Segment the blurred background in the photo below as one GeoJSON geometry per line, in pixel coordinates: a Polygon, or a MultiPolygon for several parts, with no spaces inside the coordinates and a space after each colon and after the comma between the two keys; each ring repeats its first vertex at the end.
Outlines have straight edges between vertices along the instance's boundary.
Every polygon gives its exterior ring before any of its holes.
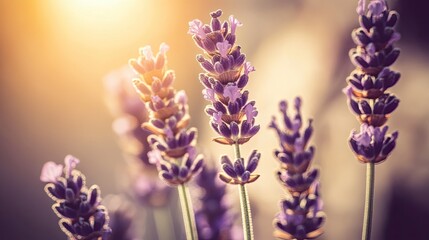
{"type": "MultiPolygon", "coordinates": [[[[277,165],[271,153],[278,145],[273,132],[267,128],[272,115],[277,113],[277,102],[282,99],[292,100],[296,95],[302,96],[304,103],[304,117],[314,117],[315,136],[313,142],[316,147],[315,165],[321,168],[322,195],[328,217],[323,239],[360,239],[365,177],[365,166],[356,161],[347,144],[350,129],[360,127],[346,105],[346,97],[341,93],[346,78],[353,68],[348,59],[348,51],[353,45],[349,33],[357,26],[356,1],[275,0],[193,1],[141,0],[137,1],[103,0],[78,0],[14,1],[0,0],[0,225],[1,239],[65,239],[64,235],[57,226],[58,218],[51,210],[52,201],[46,196],[39,178],[41,167],[45,161],[62,162],[65,155],[72,154],[81,160],[79,168],[87,177],[88,184],[99,184],[103,196],[123,192],[123,177],[127,171],[116,134],[112,131],[113,118],[106,106],[103,79],[108,73],[127,64],[129,58],[137,57],[139,47],[150,44],[156,50],[161,42],[167,42],[171,48],[168,54],[170,67],[176,71],[176,88],[187,90],[193,126],[199,127],[199,149],[215,158],[222,154],[232,153],[232,149],[210,142],[215,133],[209,128],[208,119],[203,112],[206,102],[202,101],[202,87],[197,79],[200,68],[194,57],[200,52],[188,34],[188,22],[196,17],[208,23],[210,12],[220,8],[224,10],[224,19],[233,14],[245,25],[238,30],[237,42],[257,70],[249,81],[250,98],[256,100],[259,113],[258,120],[263,130],[242,150],[247,156],[253,148],[260,150],[263,156],[259,168],[262,178],[248,187],[253,208],[256,239],[272,239],[272,218],[278,211],[278,202],[284,194],[273,176],[277,165]]],[[[398,29],[403,36],[397,45],[403,50],[393,69],[402,73],[401,81],[392,89],[402,102],[389,121],[390,131],[399,130],[400,134],[396,149],[388,161],[376,167],[376,191],[373,239],[428,239],[429,211],[429,147],[429,93],[429,19],[427,13],[429,2],[422,0],[398,0],[387,2],[402,15],[398,29]]],[[[231,189],[232,199],[237,199],[235,189],[231,189]]]]}

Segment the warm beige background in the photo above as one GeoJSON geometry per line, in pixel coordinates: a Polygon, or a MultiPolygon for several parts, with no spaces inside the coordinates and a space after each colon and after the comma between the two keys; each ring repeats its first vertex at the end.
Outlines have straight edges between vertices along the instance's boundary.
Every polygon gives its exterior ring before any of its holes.
{"type": "MultiPolygon", "coordinates": [[[[260,113],[258,120],[263,130],[242,150],[246,156],[255,147],[263,153],[260,167],[261,179],[249,186],[255,217],[255,239],[271,239],[271,221],[282,193],[272,174],[277,166],[272,157],[272,151],[277,145],[273,132],[266,129],[272,114],[276,113],[278,100],[301,95],[304,101],[304,115],[315,118],[316,165],[321,167],[322,192],[328,217],[325,239],[359,239],[365,167],[354,160],[346,142],[350,130],[359,126],[348,110],[341,88],[345,86],[344,80],[353,67],[347,59],[348,48],[353,46],[349,36],[352,28],[356,26],[355,1],[255,0],[217,1],[159,1],[80,0],[12,1],[0,0],[0,151],[1,156],[0,179],[0,228],[2,239],[65,239],[56,224],[57,218],[50,210],[51,202],[42,190],[43,186],[39,181],[40,168],[45,161],[61,162],[66,154],[72,154],[81,159],[80,169],[87,175],[88,182],[100,184],[103,194],[120,192],[120,177],[124,171],[121,153],[111,128],[112,119],[104,104],[102,79],[105,74],[127,63],[128,59],[137,56],[138,47],[151,43],[156,49],[163,40],[170,45],[169,66],[177,71],[176,87],[188,91],[193,124],[200,128],[200,147],[214,156],[233,151],[210,142],[214,134],[208,127],[208,118],[203,114],[204,102],[200,93],[202,88],[197,79],[200,69],[194,58],[199,51],[186,33],[188,21],[198,17],[207,23],[209,12],[218,8],[224,9],[225,17],[233,14],[245,24],[238,32],[238,42],[257,69],[249,82],[250,97],[256,100],[260,113]]],[[[392,130],[400,130],[398,146],[389,160],[377,168],[376,216],[375,220],[374,239],[385,239],[385,224],[392,192],[398,189],[407,189],[403,192],[420,212],[428,211],[427,207],[418,209],[428,199],[428,137],[429,97],[426,90],[429,86],[428,45],[420,39],[405,36],[399,44],[403,51],[395,67],[404,75],[394,90],[402,101],[389,123],[392,130]]],[[[412,33],[413,28],[425,27],[417,15],[404,20],[412,33]]],[[[407,222],[429,221],[426,219],[411,219],[407,222]]],[[[423,1],[414,3],[423,5],[423,1]]]]}

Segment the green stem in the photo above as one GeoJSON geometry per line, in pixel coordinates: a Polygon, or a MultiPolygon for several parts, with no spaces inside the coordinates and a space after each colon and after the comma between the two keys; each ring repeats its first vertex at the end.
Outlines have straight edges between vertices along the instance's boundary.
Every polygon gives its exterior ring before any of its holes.
{"type": "Polygon", "coordinates": [[[185,227],[186,235],[187,240],[198,240],[197,230],[196,229],[195,218],[193,209],[190,196],[188,187],[184,184],[180,184],[178,187],[179,196],[180,200],[183,218],[185,227]]]}
{"type": "Polygon", "coordinates": [[[366,190],[365,201],[364,216],[362,232],[362,240],[370,240],[371,236],[372,217],[373,207],[374,192],[375,172],[375,167],[374,163],[367,163],[366,182],[366,190]]]}
{"type": "Polygon", "coordinates": [[[242,216],[243,229],[244,235],[244,239],[247,240],[253,240],[253,230],[251,212],[249,201],[249,198],[247,192],[246,187],[243,183],[243,185],[239,184],[240,192],[240,200],[242,216]]]}
{"type": "MultiPolygon", "coordinates": [[[[247,190],[245,184],[239,184],[241,212],[243,228],[244,238],[246,240],[252,240],[254,239],[253,234],[253,228],[252,221],[250,204],[248,195],[247,190]]],[[[234,146],[235,154],[236,159],[241,158],[239,144],[235,144],[234,146]]]]}

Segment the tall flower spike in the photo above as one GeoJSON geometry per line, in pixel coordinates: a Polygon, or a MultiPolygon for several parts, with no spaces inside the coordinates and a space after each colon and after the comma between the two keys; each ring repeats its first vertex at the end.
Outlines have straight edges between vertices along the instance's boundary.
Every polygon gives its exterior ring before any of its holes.
{"type": "Polygon", "coordinates": [[[269,127],[274,129],[278,136],[280,143],[280,150],[275,150],[274,154],[280,164],[280,169],[277,174],[282,186],[286,188],[290,195],[285,199],[281,201],[281,212],[277,214],[274,223],[276,229],[273,235],[279,239],[296,239],[301,240],[315,238],[321,235],[323,232],[321,228],[326,216],[322,211],[322,201],[319,194],[318,170],[314,169],[310,170],[310,167],[315,151],[313,146],[308,147],[308,143],[311,137],[313,130],[311,118],[306,128],[303,128],[301,113],[301,99],[297,97],[294,105],[295,113],[293,116],[288,113],[288,105],[286,101],[281,101],[279,105],[279,109],[283,117],[281,127],[274,116],[269,127]]]}
{"type": "Polygon", "coordinates": [[[165,43],[161,44],[159,52],[155,55],[152,52],[150,46],[143,47],[140,51],[140,56],[136,59],[131,59],[129,63],[140,77],[133,79],[134,86],[149,112],[149,120],[141,126],[152,133],[148,138],[149,143],[153,149],[151,153],[153,159],[152,162],[156,164],[161,178],[170,185],[179,185],[188,182],[194,174],[198,173],[203,163],[202,155],[197,155],[195,149],[197,130],[193,128],[188,129],[189,118],[186,94],[182,91],[176,92],[172,85],[175,78],[174,71],[167,68],[166,64],[167,60],[166,53],[169,47],[165,43]]]}
{"type": "Polygon", "coordinates": [[[109,218],[105,207],[101,205],[101,200],[99,187],[93,184],[89,189],[86,187],[85,176],[75,169],[80,160],[69,155],[65,159],[65,167],[62,173],[63,166],[52,162],[48,162],[43,165],[40,180],[46,183],[45,190],[49,197],[56,202],[51,207],[60,219],[59,224],[63,232],[72,240],[107,240],[111,232],[108,224],[109,218]]]}
{"type": "Polygon", "coordinates": [[[236,18],[230,16],[228,21],[221,22],[219,18],[222,14],[221,9],[211,13],[211,24],[204,24],[199,20],[189,21],[189,33],[197,45],[205,52],[196,56],[204,72],[199,75],[200,82],[204,85],[203,95],[210,103],[205,110],[210,117],[210,125],[219,136],[214,139],[217,143],[234,146],[235,154],[234,164],[226,155],[222,157],[223,172],[220,176],[222,181],[232,184],[238,184],[240,192],[240,198],[244,235],[244,240],[253,239],[253,230],[249,200],[245,184],[255,181],[260,176],[253,173],[257,166],[260,156],[255,150],[252,154],[246,167],[240,153],[240,145],[249,141],[259,130],[260,126],[255,124],[255,118],[258,112],[255,106],[255,101],[249,101],[249,92],[243,88],[248,84],[249,73],[255,70],[246,60],[246,56],[241,53],[241,47],[235,44],[237,27],[242,25],[236,18]]]}
{"type": "Polygon", "coordinates": [[[401,52],[393,44],[400,39],[400,35],[395,29],[399,16],[397,12],[389,10],[385,0],[372,0],[366,5],[366,0],[359,0],[356,10],[359,16],[359,27],[353,30],[352,38],[357,46],[349,51],[350,60],[356,68],[347,79],[348,86],[342,91],[347,95],[349,106],[361,124],[361,131],[357,134],[354,129],[350,136],[349,143],[357,159],[367,165],[366,191],[362,239],[369,240],[371,236],[372,214],[373,205],[375,164],[383,162],[395,147],[398,131],[386,137],[387,128],[386,123],[390,115],[399,106],[399,99],[387,91],[397,83],[401,74],[390,69],[390,67],[396,60],[401,52]]]}
{"type": "Polygon", "coordinates": [[[219,143],[230,145],[245,143],[259,131],[260,126],[255,124],[255,116],[257,116],[257,111],[255,107],[255,102],[248,100],[249,92],[244,89],[249,79],[249,73],[254,71],[254,67],[249,64],[246,60],[246,56],[241,53],[241,46],[234,45],[236,37],[236,28],[242,24],[231,15],[228,21],[220,22],[219,18],[222,14],[221,9],[211,13],[212,20],[210,25],[205,25],[199,20],[194,20],[189,23],[190,28],[188,33],[191,34],[196,44],[204,51],[205,55],[198,55],[197,59],[201,66],[205,72],[200,74],[199,78],[205,88],[203,91],[204,98],[210,102],[206,109],[206,113],[210,116],[210,123],[212,127],[220,136],[213,140],[219,143]],[[253,114],[247,114],[250,108],[253,114]]]}
{"type": "Polygon", "coordinates": [[[397,108],[399,101],[395,96],[386,91],[397,83],[400,77],[400,73],[394,71],[389,68],[396,60],[399,56],[400,50],[392,45],[400,38],[400,34],[396,32],[395,27],[399,17],[397,12],[389,10],[384,0],[374,0],[369,2],[367,8],[364,1],[360,1],[358,5],[359,22],[360,26],[352,32],[352,37],[357,46],[350,50],[350,58],[356,68],[347,79],[348,85],[344,90],[348,98],[350,107],[357,116],[359,121],[375,127],[379,127],[385,124],[392,112],[397,108]]]}
{"type": "Polygon", "coordinates": [[[111,113],[115,119],[112,125],[114,132],[118,135],[120,146],[127,160],[132,164],[142,170],[138,172],[138,176],[134,177],[132,184],[133,193],[142,205],[151,207],[158,206],[165,206],[172,190],[160,181],[163,181],[157,177],[157,169],[155,165],[149,163],[148,152],[151,150],[147,139],[151,133],[141,128],[141,125],[149,120],[149,113],[129,80],[136,75],[128,66],[115,70],[107,75],[104,80],[106,92],[106,103],[111,113]]]}
{"type": "Polygon", "coordinates": [[[181,204],[187,239],[198,239],[195,223],[194,215],[188,187],[185,184],[202,169],[203,159],[202,155],[197,155],[195,146],[196,142],[197,132],[195,128],[188,129],[189,119],[188,107],[186,94],[182,91],[176,92],[172,85],[175,78],[174,71],[167,68],[167,60],[166,53],[169,48],[164,42],[160,47],[159,52],[155,55],[153,54],[150,46],[143,47],[140,52],[140,56],[136,59],[131,59],[129,63],[140,77],[133,80],[134,86],[140,97],[145,104],[150,114],[148,121],[141,126],[152,133],[147,139],[153,150],[148,154],[150,158],[150,162],[156,165],[161,179],[171,186],[177,186],[181,204]]]}

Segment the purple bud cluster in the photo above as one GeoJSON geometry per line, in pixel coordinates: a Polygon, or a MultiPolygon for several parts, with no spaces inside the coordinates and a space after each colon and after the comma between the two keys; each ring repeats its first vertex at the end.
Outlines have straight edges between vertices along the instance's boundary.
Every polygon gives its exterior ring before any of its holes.
{"type": "Polygon", "coordinates": [[[394,71],[389,68],[396,60],[399,56],[400,50],[392,45],[400,39],[400,34],[394,29],[399,18],[398,12],[389,10],[386,4],[385,0],[376,0],[370,1],[367,7],[365,0],[360,0],[358,4],[357,11],[359,15],[359,22],[360,26],[352,32],[352,37],[357,47],[350,50],[350,58],[356,68],[347,79],[348,85],[344,90],[351,109],[361,123],[361,133],[356,133],[353,129],[350,139],[350,144],[357,157],[361,162],[365,163],[369,162],[378,163],[386,159],[387,155],[393,150],[399,132],[394,132],[391,136],[386,136],[387,127],[381,128],[387,121],[390,115],[399,106],[399,99],[387,90],[396,84],[400,77],[400,73],[394,71]]]}
{"type": "Polygon", "coordinates": [[[79,160],[69,155],[65,159],[65,169],[62,164],[57,164],[53,162],[49,162],[45,163],[42,169],[40,180],[46,183],[45,191],[55,202],[52,207],[53,210],[61,220],[58,222],[61,228],[71,240],[107,240],[111,232],[111,230],[108,225],[109,218],[105,207],[101,205],[101,200],[99,187],[94,185],[87,189],[85,181],[85,176],[74,168],[79,162],[79,160]]]}
{"type": "Polygon", "coordinates": [[[259,131],[260,126],[255,124],[255,118],[258,113],[255,107],[255,101],[249,101],[249,92],[244,89],[248,82],[250,73],[256,69],[246,60],[246,56],[241,53],[241,46],[234,45],[236,40],[236,29],[242,24],[231,15],[228,21],[221,22],[218,18],[222,15],[222,11],[218,10],[211,13],[211,21],[210,25],[204,24],[198,19],[189,22],[189,33],[197,45],[204,51],[204,55],[197,55],[197,60],[205,72],[200,74],[199,78],[204,87],[203,94],[204,98],[212,103],[206,107],[205,112],[211,117],[210,123],[212,127],[220,136],[213,139],[219,143],[229,145],[245,143],[259,131]]]}
{"type": "Polygon", "coordinates": [[[201,204],[195,213],[197,230],[199,239],[204,240],[227,240],[242,239],[241,233],[243,232],[234,224],[237,217],[230,209],[230,205],[227,198],[226,185],[222,184],[217,178],[218,174],[218,169],[214,168],[210,168],[206,166],[196,178],[195,182],[201,191],[200,197],[198,197],[201,204]]]}
{"type": "Polygon", "coordinates": [[[220,179],[226,183],[231,184],[245,184],[250,183],[255,181],[259,178],[260,174],[253,174],[257,167],[260,159],[261,154],[254,150],[250,155],[246,165],[243,158],[239,158],[232,162],[228,156],[224,155],[221,158],[221,163],[223,171],[219,174],[220,179]]]}
{"type": "Polygon", "coordinates": [[[274,116],[269,127],[274,129],[279,137],[280,145],[280,150],[275,150],[274,155],[280,163],[280,170],[276,173],[280,181],[290,194],[288,199],[281,200],[281,211],[276,217],[274,221],[276,228],[274,235],[278,238],[283,239],[296,239],[300,240],[305,239],[314,238],[322,234],[321,227],[325,218],[324,214],[321,209],[322,202],[318,192],[318,169],[310,169],[311,162],[313,158],[315,150],[313,146],[307,147],[313,131],[312,120],[310,119],[306,128],[302,130],[303,124],[301,114],[301,100],[298,96],[294,102],[295,116],[288,115],[288,104],[285,100],[280,102],[279,107],[283,119],[281,128],[274,116]]]}
{"type": "Polygon", "coordinates": [[[142,124],[143,128],[153,133],[148,138],[149,143],[153,149],[149,154],[149,161],[157,166],[160,178],[170,185],[177,185],[185,183],[191,179],[194,174],[198,173],[203,164],[203,160],[202,155],[196,155],[195,143],[197,134],[196,128],[188,129],[189,119],[187,97],[184,91],[176,92],[172,85],[175,78],[174,71],[167,68],[166,64],[167,60],[166,53],[169,47],[165,44],[161,44],[159,51],[155,57],[150,46],[146,46],[140,49],[140,56],[136,59],[132,59],[128,62],[139,76],[139,78],[133,79],[133,84],[141,99],[146,105],[146,107],[149,112],[149,121],[142,124]]]}
{"type": "Polygon", "coordinates": [[[396,131],[390,135],[386,136],[386,133],[388,129],[388,126],[380,127],[376,127],[365,124],[361,125],[360,133],[356,133],[353,129],[349,142],[358,160],[363,163],[371,162],[376,163],[380,163],[386,159],[390,153],[394,148],[396,144],[396,140],[398,136],[398,132],[396,131]]]}
{"type": "Polygon", "coordinates": [[[313,239],[318,237],[322,234],[322,230],[320,228],[324,221],[325,217],[321,210],[323,205],[318,192],[318,184],[306,194],[302,194],[298,196],[293,196],[289,199],[286,199],[281,202],[281,210],[276,217],[274,223],[277,228],[274,234],[278,239],[293,240],[313,239]]]}

